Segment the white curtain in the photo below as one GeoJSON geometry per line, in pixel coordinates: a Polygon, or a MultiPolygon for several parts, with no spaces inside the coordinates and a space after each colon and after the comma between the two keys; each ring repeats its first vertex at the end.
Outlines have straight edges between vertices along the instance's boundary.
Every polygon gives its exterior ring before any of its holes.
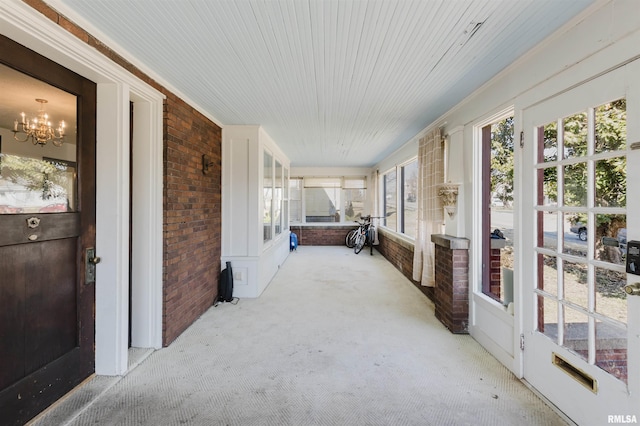
{"type": "Polygon", "coordinates": [[[440,129],[435,129],[419,140],[418,163],[418,215],[417,234],[415,243],[413,265],[413,279],[425,286],[434,287],[434,245],[431,241],[431,235],[441,233],[444,219],[442,206],[438,194],[438,185],[442,184],[444,179],[443,168],[443,149],[440,129]]]}

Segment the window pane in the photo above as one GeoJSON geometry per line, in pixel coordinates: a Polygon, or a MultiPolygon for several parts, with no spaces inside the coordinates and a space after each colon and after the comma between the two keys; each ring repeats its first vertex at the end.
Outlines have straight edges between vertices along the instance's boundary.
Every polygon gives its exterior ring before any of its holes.
{"type": "Polygon", "coordinates": [[[305,187],[304,191],[305,203],[305,212],[306,222],[340,222],[340,213],[339,209],[340,203],[340,192],[342,190],[338,187],[316,188],[309,188],[305,187]]]}
{"type": "Polygon", "coordinates": [[[542,234],[538,240],[538,246],[553,250],[556,250],[558,245],[558,225],[557,221],[558,213],[546,213],[542,211],[538,212],[539,220],[541,217],[542,227],[542,234]]]}
{"type": "Polygon", "coordinates": [[[596,281],[595,286],[596,293],[595,302],[595,311],[601,314],[625,324],[627,323],[627,301],[626,303],[627,294],[624,290],[624,286],[627,284],[626,275],[625,273],[602,268],[595,268],[595,277],[596,281]]]}
{"type": "Polygon", "coordinates": [[[588,305],[588,297],[589,293],[587,275],[587,264],[564,261],[563,264],[563,287],[564,299],[572,303],[587,309],[588,305]]]}
{"type": "Polygon", "coordinates": [[[77,210],[77,176],[76,163],[77,141],[77,97],[73,95],[11,68],[0,65],[3,75],[9,80],[18,82],[21,96],[11,101],[15,103],[12,108],[12,112],[3,118],[5,140],[0,145],[0,214],[62,213],[77,210]],[[36,122],[39,131],[53,132],[51,140],[33,133],[29,136],[27,132],[36,128],[36,122]],[[46,101],[36,103],[36,98],[46,101]],[[15,135],[10,129],[16,130],[15,135]]]}
{"type": "Polygon", "coordinates": [[[268,241],[272,239],[272,219],[273,215],[272,210],[273,186],[273,167],[272,162],[273,160],[271,155],[265,151],[263,161],[263,169],[264,173],[263,182],[263,196],[264,202],[263,225],[263,241],[268,241]]]}
{"type": "Polygon", "coordinates": [[[410,237],[415,238],[417,230],[417,186],[418,164],[416,159],[403,167],[403,221],[404,226],[403,233],[410,237]]]}
{"type": "Polygon", "coordinates": [[[292,223],[298,223],[302,221],[302,182],[303,182],[302,178],[291,178],[289,182],[290,196],[290,215],[292,223]]]}
{"type": "Polygon", "coordinates": [[[587,248],[587,218],[586,214],[566,214],[563,226],[564,226],[564,248],[563,252],[569,254],[586,258],[588,253],[587,248]]]}
{"type": "Polygon", "coordinates": [[[541,156],[544,162],[557,161],[558,159],[558,149],[557,128],[557,124],[555,121],[544,126],[544,141],[541,156]]]}
{"type": "Polygon", "coordinates": [[[361,177],[363,178],[345,178],[344,181],[343,188],[346,189],[366,189],[367,186],[366,183],[367,182],[365,177],[361,177]]]}
{"type": "Polygon", "coordinates": [[[627,348],[626,329],[619,327],[600,321],[596,321],[596,365],[621,380],[627,382],[627,348]]]}
{"type": "Polygon", "coordinates": [[[538,257],[538,289],[542,290],[555,296],[558,294],[557,283],[557,257],[539,254],[538,257]]]}
{"type": "Polygon", "coordinates": [[[587,164],[584,162],[575,164],[564,166],[564,205],[569,206],[577,206],[582,207],[586,206],[587,200],[587,164]]]}
{"type": "Polygon", "coordinates": [[[573,158],[587,155],[587,132],[588,126],[586,113],[580,113],[567,117],[563,120],[564,128],[564,158],[573,158]]]}
{"type": "Polygon", "coordinates": [[[588,319],[587,315],[579,311],[563,305],[564,313],[564,339],[563,346],[571,350],[585,360],[587,360],[588,354],[588,319]]]}
{"type": "Polygon", "coordinates": [[[276,160],[274,188],[273,208],[274,214],[275,234],[277,235],[281,233],[282,223],[281,209],[281,205],[283,197],[283,189],[282,184],[283,174],[282,176],[283,170],[282,166],[280,162],[276,160]]]}
{"type": "MultiPolygon", "coordinates": [[[[27,156],[0,154],[0,214],[23,213],[61,213],[75,210],[76,198],[76,162],[41,157],[40,146],[29,143],[20,146],[27,156]]],[[[75,148],[73,152],[75,159],[75,148]]]]}
{"type": "Polygon", "coordinates": [[[283,202],[282,209],[283,223],[282,221],[283,230],[288,230],[289,228],[289,172],[287,168],[285,168],[283,178],[283,202]]]}
{"type": "Polygon", "coordinates": [[[384,175],[384,183],[383,181],[384,189],[384,225],[390,229],[395,230],[397,229],[397,185],[396,187],[397,179],[396,172],[395,170],[384,175]]]}
{"type": "Polygon", "coordinates": [[[538,205],[543,206],[557,206],[558,195],[557,167],[551,167],[539,170],[538,177],[542,180],[542,184],[539,188],[539,200],[538,205]]]}
{"type": "Polygon", "coordinates": [[[603,207],[626,207],[626,189],[627,185],[626,178],[626,157],[622,156],[596,161],[595,166],[596,179],[595,186],[596,190],[595,197],[596,206],[603,207]]]}
{"type": "Polygon", "coordinates": [[[599,260],[621,265],[623,265],[626,254],[626,215],[603,214],[599,214],[595,216],[596,218],[596,237],[593,243],[595,246],[595,258],[599,260]]]}
{"type": "Polygon", "coordinates": [[[558,337],[558,302],[551,298],[538,295],[536,299],[537,301],[537,309],[538,331],[556,342],[558,337]]]}
{"type": "Polygon", "coordinates": [[[340,188],[342,183],[342,179],[333,177],[305,177],[304,184],[305,188],[309,188],[313,187],[320,188],[340,188]]]}
{"type": "Polygon", "coordinates": [[[364,214],[364,205],[366,193],[366,189],[346,189],[343,191],[344,197],[344,203],[345,221],[351,222],[352,221],[359,220],[364,214]]]}
{"type": "Polygon", "coordinates": [[[595,109],[595,153],[610,151],[626,150],[627,129],[626,128],[626,99],[620,99],[600,106],[595,109]]]}

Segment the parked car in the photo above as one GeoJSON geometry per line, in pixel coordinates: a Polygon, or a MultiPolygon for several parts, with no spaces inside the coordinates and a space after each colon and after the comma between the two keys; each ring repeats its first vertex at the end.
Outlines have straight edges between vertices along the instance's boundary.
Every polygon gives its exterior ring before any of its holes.
{"type": "MultiPolygon", "coordinates": [[[[603,243],[605,238],[612,241],[608,244],[604,244],[607,245],[618,246],[623,256],[626,256],[627,242],[627,228],[620,228],[615,238],[603,237],[603,243]]],[[[578,222],[569,228],[571,232],[577,234],[579,239],[582,241],[587,241],[587,232],[586,227],[582,222],[578,222]]]]}
{"type": "Polygon", "coordinates": [[[619,246],[620,251],[623,257],[626,257],[627,249],[627,229],[625,228],[620,228],[617,234],[617,238],[619,246]]]}
{"type": "Polygon", "coordinates": [[[582,241],[586,241],[587,239],[587,229],[585,224],[581,222],[577,222],[570,227],[570,232],[577,234],[578,238],[582,241]]]}

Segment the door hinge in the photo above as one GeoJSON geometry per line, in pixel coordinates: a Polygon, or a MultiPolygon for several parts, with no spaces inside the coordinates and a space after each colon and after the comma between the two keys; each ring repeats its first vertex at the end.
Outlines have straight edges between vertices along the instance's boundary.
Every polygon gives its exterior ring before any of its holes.
{"type": "Polygon", "coordinates": [[[525,341],[524,334],[521,334],[520,337],[520,349],[523,350],[524,350],[525,346],[525,341]]]}
{"type": "Polygon", "coordinates": [[[524,131],[521,131],[520,134],[520,147],[523,148],[524,148],[524,131]]]}

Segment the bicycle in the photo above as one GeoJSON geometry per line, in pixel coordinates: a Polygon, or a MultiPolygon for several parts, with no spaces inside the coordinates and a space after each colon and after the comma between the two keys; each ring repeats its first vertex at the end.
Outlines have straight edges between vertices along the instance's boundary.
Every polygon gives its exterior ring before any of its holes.
{"type": "Polygon", "coordinates": [[[347,247],[354,248],[354,253],[359,254],[363,247],[368,244],[370,247],[370,254],[373,255],[373,245],[375,237],[375,226],[371,222],[372,217],[370,215],[362,217],[362,222],[355,221],[359,224],[358,228],[352,230],[347,233],[345,240],[347,247]]]}

